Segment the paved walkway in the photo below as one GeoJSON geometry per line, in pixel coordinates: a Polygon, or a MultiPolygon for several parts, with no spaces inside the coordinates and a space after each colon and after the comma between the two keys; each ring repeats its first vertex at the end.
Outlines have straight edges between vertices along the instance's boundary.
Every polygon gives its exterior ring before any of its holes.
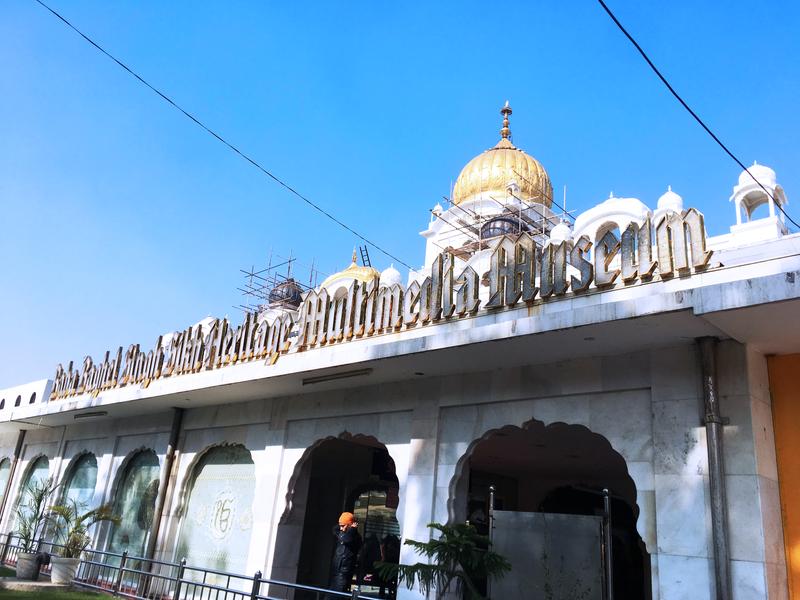
{"type": "Polygon", "coordinates": [[[32,592],[51,591],[67,591],[73,588],[69,584],[54,584],[47,580],[37,581],[19,580],[14,577],[2,577],[0,580],[0,590],[6,590],[32,592]]]}

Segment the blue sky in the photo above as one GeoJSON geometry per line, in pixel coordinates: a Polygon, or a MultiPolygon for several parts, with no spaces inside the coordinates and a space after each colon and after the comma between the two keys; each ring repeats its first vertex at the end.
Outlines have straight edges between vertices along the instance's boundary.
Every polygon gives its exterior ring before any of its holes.
{"type": "MultiPolygon", "coordinates": [[[[449,189],[464,163],[497,141],[502,102],[511,100],[514,142],[544,163],[558,196],[566,183],[569,209],[583,210],[614,194],[637,197],[652,207],[668,185],[705,214],[710,235],[724,233],[735,219],[728,198],[740,171],[683,111],[595,2],[418,3],[334,2],[52,2],[53,7],[161,89],[305,194],[412,265],[422,262],[428,211],[449,189]]],[[[207,315],[236,316],[242,268],[265,262],[271,250],[317,264],[324,274],[344,268],[357,239],[305,206],[203,132],[95,50],[32,0],[5,0],[0,15],[0,388],[53,375],[56,364],[137,342],[149,347],[160,333],[185,327],[207,315]]],[[[609,4],[683,96],[747,165],[756,159],[775,168],[790,199],[800,198],[798,94],[800,84],[799,2],[633,2],[612,0],[609,4]]],[[[372,249],[373,264],[382,269],[391,261],[372,249]]],[[[797,200],[787,207],[800,220],[797,200]]]]}

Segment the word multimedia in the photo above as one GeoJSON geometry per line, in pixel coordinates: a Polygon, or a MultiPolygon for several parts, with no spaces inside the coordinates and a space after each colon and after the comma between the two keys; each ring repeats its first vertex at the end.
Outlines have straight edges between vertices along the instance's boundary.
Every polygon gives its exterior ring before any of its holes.
{"type": "MultiPolygon", "coordinates": [[[[147,387],[152,380],[264,359],[271,365],[283,354],[449,321],[477,314],[480,308],[478,274],[469,264],[455,274],[457,264],[465,264],[447,250],[434,259],[430,275],[421,282],[415,281],[404,288],[399,285],[381,286],[378,277],[368,282],[354,281],[348,288],[311,290],[305,293],[296,320],[287,313],[269,322],[249,313],[236,328],[226,319],[215,319],[205,331],[199,326],[174,333],[167,343],[161,336],[147,354],[133,343],[123,355],[121,346],[113,359],[107,351],[103,363],[95,364],[87,355],[79,372],[70,361],[66,370],[59,364],[54,378],[53,399],[137,384],[147,387]]],[[[587,237],[559,242],[548,240],[540,247],[528,233],[498,238],[492,250],[488,278],[489,296],[485,310],[508,309],[514,305],[587,292],[591,286],[601,290],[614,286],[618,278],[628,285],[659,277],[663,280],[707,270],[712,252],[707,249],[703,214],[692,208],[678,214],[670,211],[653,227],[649,216],[642,225],[632,221],[618,238],[613,229],[603,232],[594,243],[587,237]]]]}

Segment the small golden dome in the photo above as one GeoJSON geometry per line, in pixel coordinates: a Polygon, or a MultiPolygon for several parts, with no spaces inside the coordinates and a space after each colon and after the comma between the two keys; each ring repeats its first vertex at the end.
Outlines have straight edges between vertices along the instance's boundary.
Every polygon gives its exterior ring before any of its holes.
{"type": "Polygon", "coordinates": [[[351,264],[345,269],[326,278],[322,283],[320,287],[326,288],[340,280],[357,280],[361,282],[368,282],[381,275],[374,267],[358,266],[357,261],[357,256],[354,249],[351,264]]]}
{"type": "Polygon", "coordinates": [[[500,112],[504,116],[500,142],[495,146],[472,159],[462,170],[454,186],[452,202],[457,205],[474,195],[483,192],[492,193],[499,201],[507,196],[507,184],[514,180],[519,187],[519,191],[515,191],[515,195],[525,202],[538,203],[550,207],[552,203],[552,186],[548,176],[542,165],[535,159],[523,151],[515,147],[510,140],[509,115],[513,113],[507,102],[500,112]]]}

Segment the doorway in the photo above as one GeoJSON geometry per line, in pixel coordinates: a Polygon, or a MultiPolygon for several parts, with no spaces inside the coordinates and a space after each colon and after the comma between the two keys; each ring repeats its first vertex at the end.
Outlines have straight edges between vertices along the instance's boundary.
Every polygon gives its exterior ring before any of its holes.
{"type": "Polygon", "coordinates": [[[489,534],[489,486],[495,486],[495,510],[556,515],[578,515],[598,517],[603,515],[603,489],[608,488],[611,498],[612,567],[615,600],[648,600],[652,597],[649,555],[636,528],[638,513],[635,485],[629,475],[624,458],[614,450],[606,439],[583,426],[555,423],[546,427],[540,422],[532,421],[522,427],[508,426],[491,432],[475,443],[460,462],[452,489],[455,495],[452,507],[455,521],[469,521],[482,533],[489,534]]]}
{"type": "MultiPolygon", "coordinates": [[[[385,446],[370,436],[356,436],[347,438],[332,438],[324,440],[314,447],[300,467],[296,489],[307,489],[296,579],[298,583],[319,587],[327,587],[331,577],[331,560],[335,546],[333,532],[340,514],[345,511],[355,513],[359,523],[359,530],[366,548],[392,535],[399,537],[400,532],[396,512],[399,502],[399,485],[394,463],[385,446]]],[[[363,576],[367,570],[362,566],[358,575],[363,576]]]]}

